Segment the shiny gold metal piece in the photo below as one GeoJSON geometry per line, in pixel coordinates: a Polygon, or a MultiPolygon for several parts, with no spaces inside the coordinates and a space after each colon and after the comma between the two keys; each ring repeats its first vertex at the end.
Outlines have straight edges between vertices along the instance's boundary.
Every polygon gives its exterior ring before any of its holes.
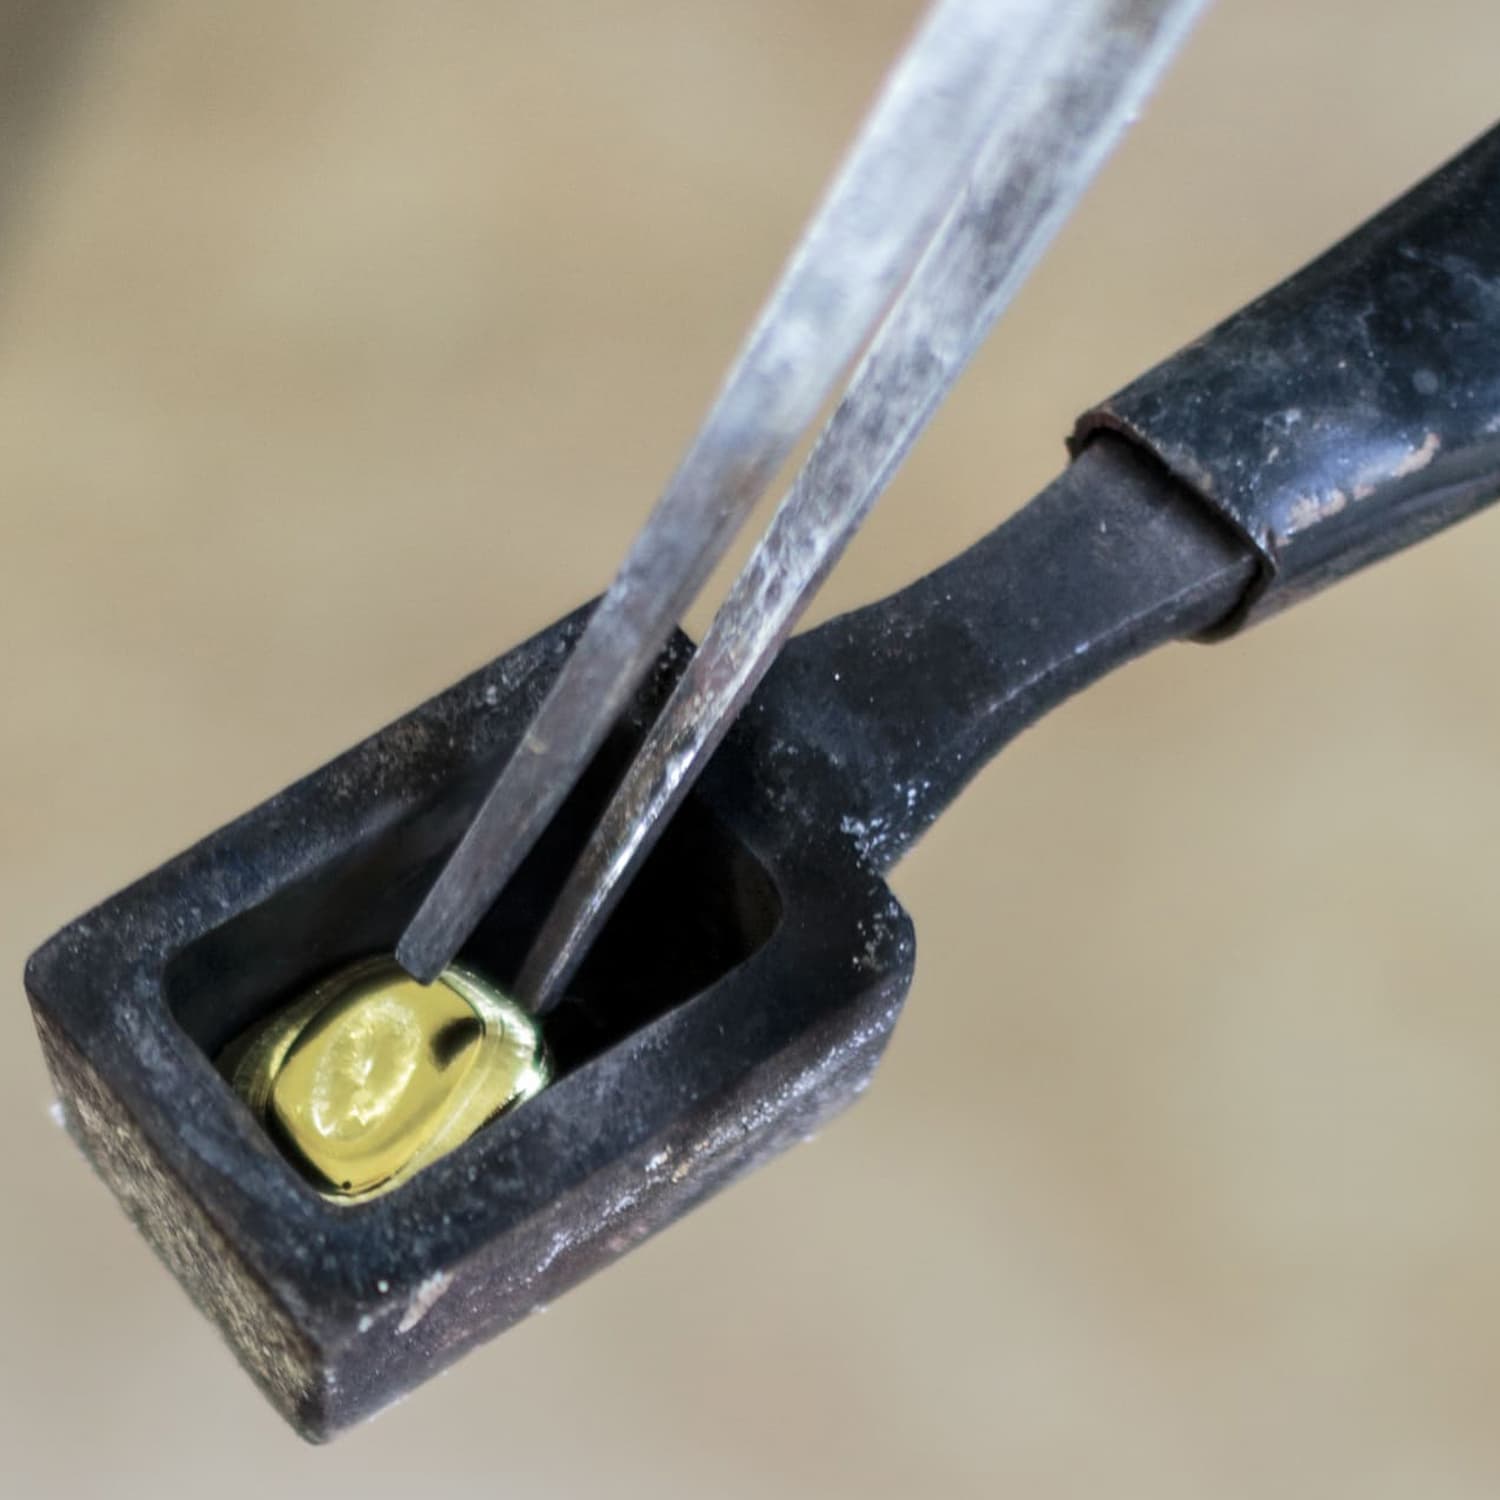
{"type": "Polygon", "coordinates": [[[419,984],[389,958],[370,958],[340,971],[229,1046],[218,1062],[231,1084],[326,1196],[343,1202],[362,1201],[392,1189],[467,1139],[486,1122],[543,1089],[551,1074],[537,1021],[471,970],[451,965],[429,986],[419,984]]]}

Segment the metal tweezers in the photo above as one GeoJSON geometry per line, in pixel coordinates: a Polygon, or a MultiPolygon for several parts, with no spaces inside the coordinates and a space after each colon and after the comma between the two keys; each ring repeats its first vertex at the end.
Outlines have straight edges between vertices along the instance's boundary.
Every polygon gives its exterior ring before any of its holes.
{"type": "Polygon", "coordinates": [[[1144,101],[1206,0],[938,0],[897,63],[741,350],[710,411],[524,736],[401,937],[396,957],[413,976],[431,981],[456,954],[568,795],[759,498],[862,349],[848,387],[664,708],[648,732],[539,933],[512,991],[537,1014],[554,1006],[619,896],[923,428],[1144,101]]]}

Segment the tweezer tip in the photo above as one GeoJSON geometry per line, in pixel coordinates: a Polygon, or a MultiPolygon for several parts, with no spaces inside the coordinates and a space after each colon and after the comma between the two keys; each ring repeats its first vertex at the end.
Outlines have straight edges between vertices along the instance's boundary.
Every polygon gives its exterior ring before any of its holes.
{"type": "Polygon", "coordinates": [[[446,965],[442,956],[433,952],[429,945],[424,945],[409,929],[397,943],[394,956],[397,963],[411,978],[424,985],[430,984],[437,978],[446,965]]]}

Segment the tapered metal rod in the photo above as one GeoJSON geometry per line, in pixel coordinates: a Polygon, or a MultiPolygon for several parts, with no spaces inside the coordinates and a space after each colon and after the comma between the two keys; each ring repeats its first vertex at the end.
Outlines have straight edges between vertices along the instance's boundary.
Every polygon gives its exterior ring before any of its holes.
{"type": "Polygon", "coordinates": [[[417,978],[429,980],[452,958],[567,795],[775,472],[812,421],[907,276],[965,180],[987,135],[1027,87],[1036,49],[1044,44],[1068,0],[939,0],[896,66],[749,337],[707,417],[515,753],[402,936],[395,956],[417,978]]]}
{"type": "Polygon", "coordinates": [[[861,363],[845,395],[634,760],[539,935],[515,987],[516,997],[539,1011],[555,1002],[641,860],[771,663],[784,640],[947,392],[1108,154],[1185,35],[1203,0],[1090,0],[1056,6],[1054,23],[1023,92],[1013,95],[970,180],[861,363]]]}

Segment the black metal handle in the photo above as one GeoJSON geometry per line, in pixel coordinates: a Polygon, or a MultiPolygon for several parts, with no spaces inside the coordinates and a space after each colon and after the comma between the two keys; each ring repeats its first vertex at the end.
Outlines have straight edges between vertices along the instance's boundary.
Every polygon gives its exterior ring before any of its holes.
{"type": "Polygon", "coordinates": [[[1158,644],[1207,629],[1233,610],[1256,574],[1253,553],[1150,458],[1106,434],[1026,507],[968,550],[906,589],[790,641],[732,733],[733,753],[717,756],[708,775],[735,779],[727,794],[781,823],[796,818],[821,831],[841,830],[877,870],[890,867],[980,768],[1010,739],[1068,696],[1158,644]]]}
{"type": "Polygon", "coordinates": [[[1261,576],[1245,614],[1267,614],[1466,515],[1500,495],[1500,127],[1495,128],[1327,253],[1080,419],[1073,443],[1080,447],[1103,427],[1138,441],[1252,543],[1262,560],[1261,576]]]}
{"type": "Polygon", "coordinates": [[[1022,511],[964,554],[902,592],[791,641],[736,731],[739,753],[715,765],[741,800],[768,799],[769,814],[842,829],[877,870],[891,866],[979,768],[1026,725],[1115,666],[1171,638],[1221,635],[1461,518],[1500,496],[1500,127],[1319,259],[1079,420],[1073,466],[1022,511]]]}

